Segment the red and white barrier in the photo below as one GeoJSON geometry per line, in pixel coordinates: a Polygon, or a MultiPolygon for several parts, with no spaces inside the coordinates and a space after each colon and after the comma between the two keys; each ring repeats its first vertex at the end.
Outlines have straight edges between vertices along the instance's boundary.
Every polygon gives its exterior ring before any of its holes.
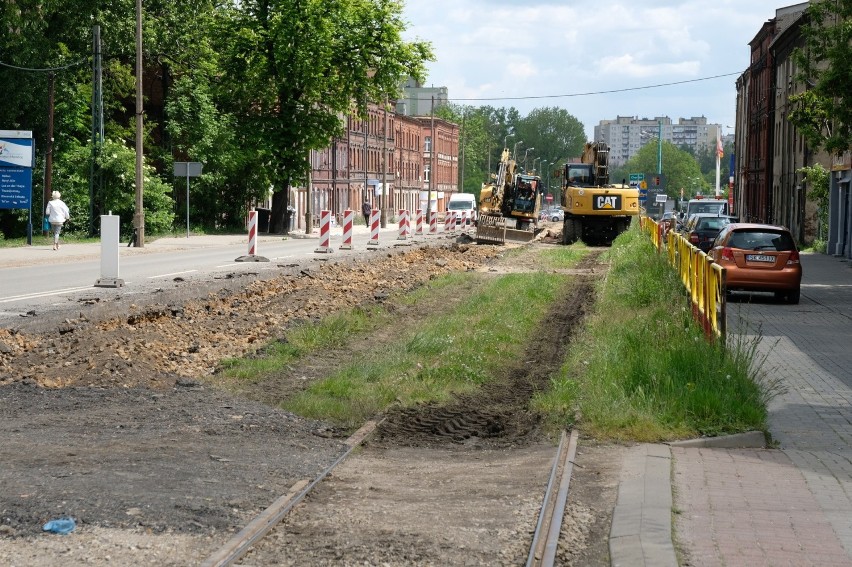
{"type": "Polygon", "coordinates": [[[377,247],[379,243],[380,213],[378,209],[372,209],[370,216],[370,225],[371,233],[370,240],[368,243],[368,247],[377,247]]]}
{"type": "Polygon", "coordinates": [[[334,251],[330,247],[330,236],[331,214],[331,210],[322,210],[320,213],[320,234],[319,247],[315,249],[315,253],[329,253],[334,251]]]}
{"type": "Polygon", "coordinates": [[[448,233],[452,232],[453,228],[454,214],[450,211],[446,211],[444,219],[444,233],[448,233]]]}
{"type": "Polygon", "coordinates": [[[257,249],[257,229],[258,219],[256,210],[249,211],[248,234],[248,255],[252,256],[256,255],[257,249]]]}
{"type": "Polygon", "coordinates": [[[424,217],[422,209],[416,209],[415,224],[415,235],[423,235],[423,227],[424,217]]]}
{"type": "Polygon", "coordinates": [[[404,240],[408,239],[410,234],[409,211],[401,209],[399,211],[399,233],[398,240],[404,240]]]}
{"type": "Polygon", "coordinates": [[[343,243],[341,244],[340,249],[350,250],[353,248],[352,243],[352,238],[354,218],[354,211],[350,209],[346,209],[343,214],[343,243]]]}
{"type": "Polygon", "coordinates": [[[467,221],[468,211],[464,210],[460,212],[461,217],[460,218],[461,231],[465,233],[467,232],[467,221]]]}
{"type": "Polygon", "coordinates": [[[437,215],[437,211],[429,211],[429,233],[435,235],[433,234],[437,234],[438,230],[437,215]]]}

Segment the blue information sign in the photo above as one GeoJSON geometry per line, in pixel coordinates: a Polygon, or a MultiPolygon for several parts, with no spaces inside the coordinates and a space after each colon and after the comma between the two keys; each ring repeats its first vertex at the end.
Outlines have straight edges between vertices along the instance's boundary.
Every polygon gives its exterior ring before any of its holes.
{"type": "Polygon", "coordinates": [[[32,170],[28,167],[0,167],[0,209],[29,209],[31,205],[32,183],[32,170]]]}

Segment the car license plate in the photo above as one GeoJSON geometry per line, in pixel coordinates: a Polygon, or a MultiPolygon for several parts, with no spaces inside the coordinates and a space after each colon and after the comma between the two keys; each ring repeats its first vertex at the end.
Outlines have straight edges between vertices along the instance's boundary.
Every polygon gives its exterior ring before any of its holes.
{"type": "Polygon", "coordinates": [[[752,262],[767,262],[774,263],[776,257],[768,255],[762,255],[750,254],[746,256],[746,260],[752,262]]]}

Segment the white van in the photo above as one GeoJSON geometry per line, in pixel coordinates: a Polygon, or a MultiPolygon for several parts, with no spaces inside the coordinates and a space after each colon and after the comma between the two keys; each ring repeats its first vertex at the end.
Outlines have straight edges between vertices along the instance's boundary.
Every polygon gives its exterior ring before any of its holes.
{"type": "Polygon", "coordinates": [[[475,195],[470,193],[451,193],[447,206],[447,212],[454,212],[458,214],[465,210],[467,214],[468,224],[475,224],[477,216],[477,207],[475,195]]]}
{"type": "Polygon", "coordinates": [[[729,215],[728,202],[726,199],[707,198],[689,199],[686,210],[685,220],[688,220],[692,215],[697,213],[725,215],[729,215]]]}

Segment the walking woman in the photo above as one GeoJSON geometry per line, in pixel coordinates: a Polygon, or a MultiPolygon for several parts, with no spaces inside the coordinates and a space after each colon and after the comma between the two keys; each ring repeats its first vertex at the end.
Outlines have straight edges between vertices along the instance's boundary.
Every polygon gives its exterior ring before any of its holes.
{"type": "Polygon", "coordinates": [[[46,208],[46,212],[53,236],[53,250],[58,250],[60,246],[59,241],[60,233],[64,223],[70,219],[70,213],[66,204],[60,199],[61,195],[58,191],[53,191],[51,197],[51,201],[49,201],[46,208]]]}

